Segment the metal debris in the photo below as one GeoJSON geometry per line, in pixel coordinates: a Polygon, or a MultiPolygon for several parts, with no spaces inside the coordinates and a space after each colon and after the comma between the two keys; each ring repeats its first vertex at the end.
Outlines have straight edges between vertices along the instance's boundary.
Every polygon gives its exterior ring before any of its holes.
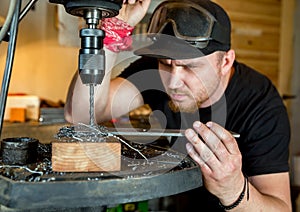
{"type": "Polygon", "coordinates": [[[161,174],[172,171],[184,169],[195,165],[195,163],[189,158],[182,154],[172,150],[165,141],[156,143],[144,144],[126,140],[121,137],[112,134],[103,126],[92,126],[83,124],[79,124],[75,126],[65,126],[59,129],[58,133],[54,137],[58,140],[69,142],[87,141],[92,142],[105,142],[110,137],[116,139],[123,144],[121,147],[121,157],[122,171],[115,173],[108,173],[104,172],[94,173],[77,173],[53,172],[51,163],[52,149],[52,144],[40,144],[39,142],[37,151],[38,155],[37,161],[38,162],[21,166],[4,165],[2,162],[2,158],[0,158],[0,175],[16,181],[37,182],[49,182],[73,180],[80,180],[95,181],[102,180],[114,177],[121,177],[125,179],[137,177],[146,176],[157,174],[161,174]]]}

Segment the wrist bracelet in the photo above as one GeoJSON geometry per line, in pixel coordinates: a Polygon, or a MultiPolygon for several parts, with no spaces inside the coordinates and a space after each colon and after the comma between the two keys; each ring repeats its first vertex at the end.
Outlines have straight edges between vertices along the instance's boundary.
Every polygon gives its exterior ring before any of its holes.
{"type": "Polygon", "coordinates": [[[135,28],[131,26],[127,23],[115,17],[111,17],[113,18],[106,18],[102,20],[101,29],[105,31],[105,37],[103,42],[106,48],[114,52],[118,52],[131,49],[132,39],[130,35],[131,35],[134,29],[135,28]]]}
{"type": "Polygon", "coordinates": [[[226,210],[230,210],[236,207],[240,204],[243,199],[245,195],[245,193],[247,188],[247,202],[249,199],[249,190],[248,179],[246,176],[244,179],[244,185],[243,189],[238,198],[235,202],[230,205],[227,206],[223,205],[219,200],[219,205],[222,209],[226,210]]]}

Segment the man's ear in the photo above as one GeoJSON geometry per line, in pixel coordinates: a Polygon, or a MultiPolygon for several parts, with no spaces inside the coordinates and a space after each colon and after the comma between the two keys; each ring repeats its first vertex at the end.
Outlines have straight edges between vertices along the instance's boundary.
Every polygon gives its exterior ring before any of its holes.
{"type": "Polygon", "coordinates": [[[235,51],[232,49],[230,49],[230,50],[226,52],[223,58],[222,62],[221,71],[222,69],[222,74],[226,74],[230,71],[233,64],[235,60],[235,51]]]}

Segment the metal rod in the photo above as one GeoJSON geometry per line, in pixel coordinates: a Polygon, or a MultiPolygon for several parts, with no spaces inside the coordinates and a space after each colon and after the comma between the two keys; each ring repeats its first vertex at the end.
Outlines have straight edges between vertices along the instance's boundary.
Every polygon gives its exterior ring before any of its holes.
{"type": "Polygon", "coordinates": [[[9,29],[10,31],[11,21],[12,21],[15,10],[17,4],[17,0],[11,0],[10,3],[8,10],[8,12],[4,23],[3,26],[0,27],[0,45],[3,40],[7,41],[6,39],[9,29]]]}
{"type": "MultiPolygon", "coordinates": [[[[108,132],[114,135],[129,136],[150,136],[158,137],[156,136],[175,137],[181,137],[185,136],[185,130],[166,129],[152,129],[148,131],[143,129],[129,128],[116,128],[118,129],[111,128],[107,128],[108,132]]],[[[233,137],[238,138],[240,137],[240,134],[230,131],[233,137]]]]}
{"type": "Polygon", "coordinates": [[[19,20],[18,22],[21,5],[21,0],[18,0],[15,10],[10,28],[11,36],[10,38],[8,47],[6,64],[2,82],[1,92],[0,101],[0,135],[1,137],[4,116],[7,97],[11,75],[12,70],[15,51],[17,38],[18,26],[19,20]]]}
{"type": "Polygon", "coordinates": [[[21,12],[19,18],[19,22],[21,21],[28,12],[34,5],[38,0],[32,0],[29,2],[28,3],[21,12]]]}
{"type": "MultiPolygon", "coordinates": [[[[6,25],[5,25],[0,28],[2,28],[0,34],[0,44],[2,40],[7,42],[11,39],[8,37],[12,36],[9,34],[12,33],[8,31],[11,24],[10,21],[6,28],[6,25]],[[7,28],[7,30],[5,29],[7,28]]],[[[18,21],[20,22],[25,16],[29,11],[35,4],[38,0],[31,0],[24,8],[23,10],[19,12],[19,16],[18,21]]],[[[14,7],[12,7],[12,16],[16,8],[14,7]]],[[[15,0],[16,2],[15,4],[14,4],[12,0],[11,4],[15,5],[18,3],[17,0],[15,0]]],[[[8,21],[10,17],[10,10],[7,17],[8,21]]],[[[12,17],[11,18],[12,20],[12,17]]]]}

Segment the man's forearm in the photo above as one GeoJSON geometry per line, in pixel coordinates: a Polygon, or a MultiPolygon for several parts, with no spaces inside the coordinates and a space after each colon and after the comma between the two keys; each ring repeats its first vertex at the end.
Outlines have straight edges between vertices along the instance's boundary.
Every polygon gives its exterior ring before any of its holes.
{"type": "Polygon", "coordinates": [[[248,183],[249,188],[249,192],[246,192],[244,197],[240,204],[234,208],[227,211],[238,212],[246,212],[244,211],[251,212],[263,211],[282,212],[290,212],[292,211],[291,206],[291,204],[289,198],[282,199],[278,197],[273,196],[264,194],[259,192],[251,183],[248,183]]]}

